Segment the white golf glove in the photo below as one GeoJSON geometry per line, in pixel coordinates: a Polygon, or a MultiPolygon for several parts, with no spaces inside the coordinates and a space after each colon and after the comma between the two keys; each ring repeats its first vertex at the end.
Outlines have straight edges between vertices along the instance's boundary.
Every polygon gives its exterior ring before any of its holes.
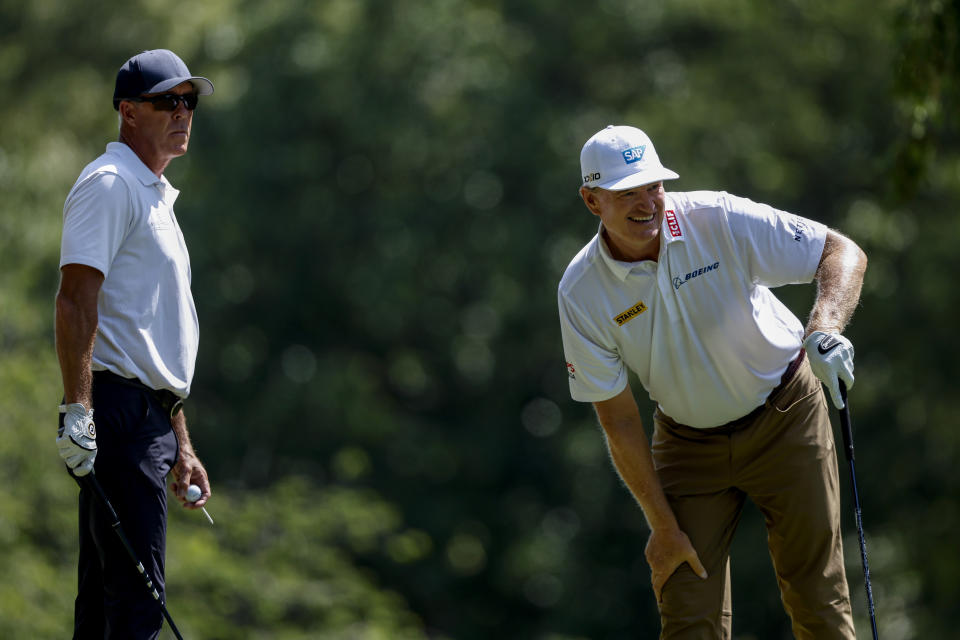
{"type": "Polygon", "coordinates": [[[851,388],[854,383],[853,368],[854,349],[849,340],[839,334],[816,331],[807,337],[803,344],[809,359],[812,371],[826,386],[837,409],[842,409],[845,405],[840,392],[840,379],[844,382],[847,388],[851,388]]]}
{"type": "Polygon", "coordinates": [[[63,414],[63,425],[58,431],[58,436],[56,440],[60,455],[76,477],[86,476],[93,468],[97,452],[96,431],[93,419],[93,409],[87,411],[84,405],[79,403],[74,403],[66,405],[60,405],[59,410],[63,414]]]}

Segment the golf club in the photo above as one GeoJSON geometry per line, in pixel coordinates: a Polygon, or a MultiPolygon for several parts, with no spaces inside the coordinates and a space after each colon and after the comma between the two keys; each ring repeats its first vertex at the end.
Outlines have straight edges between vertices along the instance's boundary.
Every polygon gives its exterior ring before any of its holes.
{"type": "Polygon", "coordinates": [[[851,420],[846,386],[843,381],[839,381],[840,393],[845,405],[839,412],[845,449],[845,453],[849,466],[855,510],[855,516],[858,533],[861,556],[864,575],[869,614],[872,628],[873,639],[878,640],[878,635],[874,603],[862,521],[861,509],[856,479],[854,457],[854,447],[851,420]]]}
{"type": "Polygon", "coordinates": [[[158,592],[144,566],[137,558],[135,552],[125,534],[122,528],[117,514],[96,477],[95,471],[91,470],[87,476],[81,478],[71,475],[78,483],[87,482],[99,497],[112,521],[111,525],[119,538],[155,600],[159,603],[161,611],[177,640],[184,640],[166,608],[164,601],[158,592]]]}

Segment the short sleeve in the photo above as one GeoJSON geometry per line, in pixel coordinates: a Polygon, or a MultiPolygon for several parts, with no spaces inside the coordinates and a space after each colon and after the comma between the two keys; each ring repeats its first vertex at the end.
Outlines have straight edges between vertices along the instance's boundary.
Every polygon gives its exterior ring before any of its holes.
{"type": "Polygon", "coordinates": [[[627,370],[615,346],[605,344],[600,332],[591,320],[577,310],[574,304],[564,296],[562,291],[558,296],[561,330],[571,397],[575,400],[583,402],[599,402],[616,396],[627,386],[628,380],[627,370]]]}
{"type": "Polygon", "coordinates": [[[723,201],[729,226],[752,281],[763,286],[774,287],[790,284],[808,283],[813,280],[822,255],[828,229],[821,223],[742,198],[723,193],[723,201]]]}
{"type": "Polygon", "coordinates": [[[109,273],[110,267],[132,222],[132,213],[129,188],[115,172],[97,172],[82,180],[72,190],[65,201],[60,267],[69,264],[83,264],[101,271],[105,276],[109,273]]]}

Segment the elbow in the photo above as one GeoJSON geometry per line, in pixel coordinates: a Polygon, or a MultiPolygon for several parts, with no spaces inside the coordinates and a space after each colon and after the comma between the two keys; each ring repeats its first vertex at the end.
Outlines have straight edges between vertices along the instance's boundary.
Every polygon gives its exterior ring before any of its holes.
{"type": "Polygon", "coordinates": [[[859,264],[866,264],[867,260],[867,255],[859,245],[853,239],[841,234],[836,234],[836,239],[841,241],[844,254],[848,257],[848,261],[851,259],[859,264]]]}
{"type": "Polygon", "coordinates": [[[848,245],[846,253],[846,260],[847,266],[861,273],[865,272],[868,263],[868,259],[866,254],[861,247],[851,240],[847,239],[848,245]]]}
{"type": "Polygon", "coordinates": [[[77,307],[75,301],[68,296],[61,290],[57,293],[54,306],[55,312],[55,319],[58,325],[63,321],[74,315],[77,307]]]}
{"type": "Polygon", "coordinates": [[[57,293],[55,301],[55,312],[57,319],[70,320],[77,320],[81,314],[82,304],[74,297],[69,295],[62,290],[57,293]]]}
{"type": "Polygon", "coordinates": [[[58,334],[65,330],[77,329],[89,331],[92,327],[94,331],[98,323],[97,301],[95,297],[91,300],[79,300],[62,290],[57,293],[54,306],[55,310],[55,328],[58,334]]]}
{"type": "Polygon", "coordinates": [[[858,244],[851,239],[835,231],[829,231],[818,270],[826,268],[839,269],[843,272],[861,274],[865,271],[868,259],[866,254],[858,244]]]}

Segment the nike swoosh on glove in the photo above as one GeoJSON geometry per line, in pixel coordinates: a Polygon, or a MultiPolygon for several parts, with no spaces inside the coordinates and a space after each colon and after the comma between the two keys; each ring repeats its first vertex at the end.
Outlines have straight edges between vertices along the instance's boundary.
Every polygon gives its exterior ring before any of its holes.
{"type": "Polygon", "coordinates": [[[815,331],[805,339],[803,345],[809,359],[812,371],[822,382],[827,388],[837,409],[842,409],[845,405],[840,392],[839,380],[843,381],[848,389],[854,385],[854,349],[850,341],[840,334],[815,331]]]}

